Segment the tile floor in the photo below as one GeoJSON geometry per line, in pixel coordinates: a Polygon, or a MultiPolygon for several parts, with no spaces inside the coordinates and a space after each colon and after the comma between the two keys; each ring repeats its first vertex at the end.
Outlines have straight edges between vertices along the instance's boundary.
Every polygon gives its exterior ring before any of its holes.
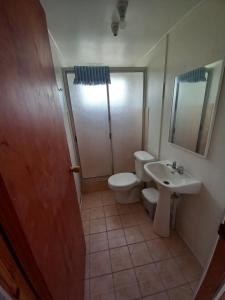
{"type": "Polygon", "coordinates": [[[83,195],[82,211],[81,211],[86,243],[86,253],[85,300],[130,300],[135,299],[158,300],[188,300],[193,298],[193,293],[201,274],[202,270],[199,264],[181,238],[173,231],[170,238],[161,238],[153,232],[152,223],[141,203],[122,205],[115,203],[112,191],[102,191],[83,195]]]}

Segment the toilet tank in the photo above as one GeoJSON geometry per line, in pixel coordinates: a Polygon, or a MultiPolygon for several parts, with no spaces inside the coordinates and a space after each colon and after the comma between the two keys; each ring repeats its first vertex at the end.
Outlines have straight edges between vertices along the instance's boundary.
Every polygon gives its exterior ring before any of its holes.
{"type": "Polygon", "coordinates": [[[135,161],[135,167],[136,175],[140,180],[145,182],[150,181],[149,177],[145,174],[144,169],[144,164],[148,163],[149,162],[154,161],[155,159],[151,154],[145,151],[138,151],[134,153],[135,161]]]}

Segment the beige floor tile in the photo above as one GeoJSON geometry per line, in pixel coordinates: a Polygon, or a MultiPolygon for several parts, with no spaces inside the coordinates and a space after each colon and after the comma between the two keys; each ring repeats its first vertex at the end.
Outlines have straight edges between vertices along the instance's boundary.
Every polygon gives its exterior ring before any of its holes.
{"type": "Polygon", "coordinates": [[[114,291],[110,291],[112,292],[109,292],[105,294],[91,295],[91,300],[116,300],[116,296],[114,291]]]}
{"type": "Polygon", "coordinates": [[[135,214],[123,214],[125,215],[121,215],[121,218],[123,227],[128,227],[133,226],[138,224],[137,217],[137,215],[135,214]]]}
{"type": "Polygon", "coordinates": [[[127,269],[132,267],[131,257],[130,256],[129,251],[127,246],[123,246],[123,247],[111,249],[110,252],[111,261],[113,273],[121,270],[127,269]]]}
{"type": "Polygon", "coordinates": [[[85,201],[92,201],[101,199],[101,192],[100,192],[96,191],[98,192],[84,193],[82,195],[82,199],[83,203],[85,201]]]}
{"type": "Polygon", "coordinates": [[[126,214],[130,214],[131,212],[130,205],[128,204],[118,204],[120,203],[116,204],[117,208],[118,211],[120,215],[126,214]]]}
{"type": "Polygon", "coordinates": [[[133,213],[138,214],[136,213],[141,213],[145,212],[145,209],[142,203],[143,202],[139,202],[135,203],[131,203],[130,206],[130,212],[133,213]]]}
{"type": "Polygon", "coordinates": [[[101,198],[101,193],[99,192],[94,192],[96,193],[91,193],[83,194],[82,197],[82,209],[89,209],[94,207],[98,207],[102,205],[101,198]]]}
{"type": "Polygon", "coordinates": [[[179,267],[179,268],[181,271],[186,280],[190,282],[192,281],[199,280],[201,275],[202,269],[199,263],[196,258],[192,255],[184,255],[186,256],[175,257],[175,261],[179,267]]]}
{"type": "Polygon", "coordinates": [[[93,295],[98,295],[105,294],[109,292],[112,292],[114,288],[113,285],[113,281],[112,274],[108,274],[110,275],[105,275],[98,277],[90,279],[90,293],[93,295]]]}
{"type": "Polygon", "coordinates": [[[119,272],[113,273],[113,279],[115,287],[123,286],[128,285],[136,284],[137,283],[136,274],[135,276],[135,271],[134,269],[130,269],[128,270],[124,270],[119,272]]]}
{"type": "Polygon", "coordinates": [[[126,270],[115,273],[113,275],[114,284],[116,292],[117,298],[119,300],[128,300],[137,299],[141,297],[138,285],[136,278],[134,269],[128,269],[130,270],[126,270]]]}
{"type": "Polygon", "coordinates": [[[98,219],[92,220],[90,222],[90,232],[91,234],[96,233],[98,233],[106,231],[106,225],[105,218],[100,218],[102,219],[98,219]]]}
{"type": "Polygon", "coordinates": [[[157,261],[167,259],[171,256],[169,250],[163,240],[164,239],[152,239],[154,240],[147,241],[147,245],[150,251],[151,255],[153,259],[153,261],[157,261]]]}
{"type": "Polygon", "coordinates": [[[148,296],[143,298],[143,300],[169,300],[168,295],[164,292],[161,293],[152,295],[153,296],[148,296]]]}
{"type": "Polygon", "coordinates": [[[107,251],[103,251],[90,254],[90,277],[94,277],[106,274],[111,273],[111,265],[110,260],[109,251],[105,250],[107,251]]]}
{"type": "Polygon", "coordinates": [[[104,210],[105,214],[106,217],[115,216],[119,214],[117,208],[115,204],[111,205],[104,206],[104,210]]]}
{"type": "Polygon", "coordinates": [[[109,248],[114,248],[124,246],[126,245],[126,241],[124,231],[123,229],[117,229],[119,230],[108,231],[107,234],[108,234],[109,248]]]}
{"type": "Polygon", "coordinates": [[[102,196],[101,201],[102,205],[110,205],[115,204],[115,201],[114,194],[111,190],[108,190],[100,192],[102,193],[102,196]]]}
{"type": "Polygon", "coordinates": [[[83,209],[89,209],[97,207],[101,207],[102,203],[101,205],[101,201],[100,199],[98,200],[92,200],[84,201],[83,206],[82,204],[83,209]]]}
{"type": "Polygon", "coordinates": [[[140,266],[146,264],[148,264],[152,262],[152,258],[150,254],[147,246],[145,242],[143,242],[134,244],[128,246],[134,266],[140,266]]]}
{"type": "Polygon", "coordinates": [[[184,286],[175,288],[175,289],[168,290],[167,292],[170,300],[192,300],[193,298],[192,292],[191,288],[187,285],[184,286]]]}
{"type": "Polygon", "coordinates": [[[104,212],[104,210],[102,206],[94,208],[92,208],[90,210],[90,219],[96,219],[103,218],[105,217],[104,212]]]}
{"type": "Polygon", "coordinates": [[[91,219],[90,218],[90,209],[84,209],[82,210],[81,211],[81,217],[83,221],[91,219]]]}
{"type": "Polygon", "coordinates": [[[101,233],[93,234],[90,235],[90,251],[91,253],[108,249],[108,240],[106,231],[101,233]]]}
{"type": "Polygon", "coordinates": [[[85,280],[84,283],[84,300],[90,300],[90,280],[85,280]]]}
{"type": "Polygon", "coordinates": [[[191,298],[197,285],[202,269],[201,267],[181,238],[173,231],[171,237],[162,239],[154,233],[152,221],[150,220],[141,203],[136,203],[125,205],[116,203],[112,191],[84,194],[81,212],[82,221],[85,234],[86,249],[87,253],[85,270],[85,300],[130,300],[134,299],[157,300],[166,300],[170,299],[175,300],[186,300],[191,298]],[[134,273],[133,265],[136,265],[134,273]],[[157,263],[152,263],[153,259],[157,263]],[[128,242],[129,246],[125,246],[128,242]]]}
{"type": "Polygon", "coordinates": [[[86,220],[85,219],[82,223],[84,234],[85,235],[91,234],[90,233],[90,221],[86,220]]]}
{"type": "Polygon", "coordinates": [[[89,254],[90,252],[90,235],[85,235],[85,242],[86,250],[86,254],[89,254]]]}
{"type": "Polygon", "coordinates": [[[167,259],[169,260],[164,260],[160,262],[156,263],[157,271],[158,271],[164,285],[166,289],[172,288],[186,283],[186,281],[178,267],[174,260],[175,259],[167,259]]]}
{"type": "Polygon", "coordinates": [[[138,284],[132,284],[134,285],[130,285],[120,286],[115,288],[116,294],[116,299],[119,300],[131,300],[140,299],[141,296],[138,284]]]}
{"type": "Polygon", "coordinates": [[[121,219],[120,221],[120,216],[110,216],[112,217],[107,217],[106,220],[107,231],[118,229],[122,228],[121,219]]]}
{"type": "Polygon", "coordinates": [[[172,235],[168,238],[165,238],[164,240],[172,255],[173,256],[177,256],[186,254],[190,254],[190,251],[182,239],[178,236],[176,232],[173,231],[171,234],[172,235]]]}
{"type": "Polygon", "coordinates": [[[136,220],[138,224],[145,223],[143,222],[147,222],[151,223],[152,222],[148,214],[144,209],[142,212],[137,212],[136,215],[136,220]]]}
{"type": "Polygon", "coordinates": [[[150,264],[139,267],[136,268],[136,274],[140,287],[142,295],[143,296],[145,296],[155,294],[160,292],[164,290],[164,288],[161,280],[157,272],[157,270],[154,264],[152,264],[154,263],[150,264]]]}
{"type": "Polygon", "coordinates": [[[151,221],[147,222],[144,222],[139,225],[140,230],[142,234],[143,235],[145,240],[149,240],[157,238],[159,238],[159,236],[158,235],[154,233],[153,229],[153,225],[151,221]]]}
{"type": "Polygon", "coordinates": [[[138,226],[132,226],[134,227],[129,227],[124,229],[126,240],[128,244],[136,243],[144,241],[144,238],[138,226]]]}
{"type": "Polygon", "coordinates": [[[85,266],[85,279],[88,279],[90,276],[90,255],[86,255],[85,266]]]}
{"type": "Polygon", "coordinates": [[[190,286],[192,290],[193,294],[195,293],[197,289],[199,284],[199,280],[195,281],[193,281],[189,283],[190,286]]]}

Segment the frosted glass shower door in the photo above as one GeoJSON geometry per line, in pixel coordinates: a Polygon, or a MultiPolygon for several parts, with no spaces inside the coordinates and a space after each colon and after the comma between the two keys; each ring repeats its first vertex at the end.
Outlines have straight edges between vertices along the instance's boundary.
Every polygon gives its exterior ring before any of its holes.
{"type": "Polygon", "coordinates": [[[143,149],[142,148],[142,135],[143,103],[143,72],[113,72],[111,75],[111,84],[109,84],[110,113],[111,117],[112,146],[113,156],[114,173],[130,171],[132,173],[135,169],[133,152],[143,149]]]}
{"type": "Polygon", "coordinates": [[[109,128],[107,92],[106,85],[98,85],[94,86],[82,85],[73,85],[74,75],[69,73],[67,76],[71,103],[72,107],[75,126],[80,159],[82,174],[82,178],[89,178],[105,176],[112,174],[112,161],[111,146],[109,128]]]}

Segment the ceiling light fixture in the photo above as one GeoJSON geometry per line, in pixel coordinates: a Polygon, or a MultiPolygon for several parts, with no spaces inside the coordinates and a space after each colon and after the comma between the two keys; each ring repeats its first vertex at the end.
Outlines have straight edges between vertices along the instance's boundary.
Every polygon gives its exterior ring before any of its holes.
{"type": "Polygon", "coordinates": [[[117,5],[117,9],[119,14],[120,19],[120,23],[119,24],[121,29],[124,29],[126,27],[126,23],[125,18],[128,5],[128,0],[120,0],[117,5]]]}
{"type": "Polygon", "coordinates": [[[119,22],[115,21],[113,21],[111,25],[111,29],[114,36],[115,38],[118,34],[119,26],[119,22]]]}
{"type": "Polygon", "coordinates": [[[112,19],[111,28],[112,32],[115,37],[118,35],[119,28],[122,29],[123,29],[126,27],[126,23],[125,18],[128,5],[128,0],[119,0],[117,3],[117,9],[116,13],[113,14],[112,19]]]}

